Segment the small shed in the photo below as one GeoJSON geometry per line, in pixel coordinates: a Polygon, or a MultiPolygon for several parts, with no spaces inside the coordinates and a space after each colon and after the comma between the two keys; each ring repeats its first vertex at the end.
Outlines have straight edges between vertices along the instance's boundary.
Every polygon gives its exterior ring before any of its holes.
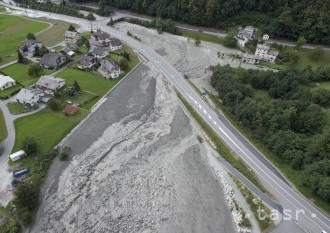
{"type": "Polygon", "coordinates": [[[67,116],[71,116],[75,115],[78,110],[78,107],[75,105],[67,105],[64,109],[64,114],[67,116]]]}
{"type": "Polygon", "coordinates": [[[19,160],[24,157],[27,156],[26,152],[23,150],[19,150],[21,151],[18,151],[14,153],[9,156],[10,158],[13,162],[19,160]]]}

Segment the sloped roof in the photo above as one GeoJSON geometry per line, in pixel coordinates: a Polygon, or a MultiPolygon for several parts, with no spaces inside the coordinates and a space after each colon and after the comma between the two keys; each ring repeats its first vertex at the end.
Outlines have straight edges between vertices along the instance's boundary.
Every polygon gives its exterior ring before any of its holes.
{"type": "Polygon", "coordinates": [[[106,60],[102,60],[101,63],[101,67],[108,72],[111,73],[120,69],[118,65],[113,61],[106,60]]]}
{"type": "Polygon", "coordinates": [[[54,76],[48,75],[50,76],[41,76],[39,80],[37,81],[36,85],[42,87],[46,88],[50,90],[56,90],[59,86],[60,84],[64,82],[65,84],[65,80],[54,76]]]}
{"type": "Polygon", "coordinates": [[[270,46],[263,44],[259,44],[258,43],[257,48],[267,50],[271,49],[270,48],[270,46]]]}
{"type": "Polygon", "coordinates": [[[5,76],[0,74],[0,88],[6,84],[6,83],[11,82],[17,82],[15,80],[8,76],[5,76]]]}
{"type": "Polygon", "coordinates": [[[79,35],[79,33],[74,31],[66,31],[63,36],[63,37],[68,38],[73,38],[78,35],[79,35]]]}
{"type": "Polygon", "coordinates": [[[110,45],[113,46],[118,46],[122,45],[122,43],[119,39],[113,38],[112,38],[110,42],[110,45]]]}
{"type": "Polygon", "coordinates": [[[91,52],[94,54],[99,56],[103,56],[107,51],[101,47],[97,47],[91,52]]]}
{"type": "Polygon", "coordinates": [[[92,56],[86,55],[88,56],[85,56],[81,59],[80,64],[83,66],[87,66],[91,63],[95,63],[94,61],[94,57],[92,56]]]}
{"type": "Polygon", "coordinates": [[[107,33],[100,30],[98,30],[92,34],[92,36],[97,37],[98,40],[101,40],[110,39],[110,35],[107,33]]]}
{"type": "Polygon", "coordinates": [[[42,93],[42,91],[40,90],[35,89],[31,88],[23,88],[15,97],[15,98],[24,102],[30,102],[33,98],[34,96],[42,93]]]}
{"type": "Polygon", "coordinates": [[[243,53],[242,58],[250,59],[254,59],[259,60],[262,58],[256,55],[248,54],[244,54],[243,53]]]}
{"type": "Polygon", "coordinates": [[[27,48],[28,48],[33,45],[38,43],[42,43],[40,41],[33,39],[27,39],[21,44],[20,48],[26,47],[27,48]]]}
{"type": "Polygon", "coordinates": [[[59,66],[58,61],[61,57],[65,57],[66,59],[66,56],[60,53],[56,52],[51,52],[53,53],[44,54],[40,61],[40,64],[50,67],[56,67],[58,64],[59,66]]]}

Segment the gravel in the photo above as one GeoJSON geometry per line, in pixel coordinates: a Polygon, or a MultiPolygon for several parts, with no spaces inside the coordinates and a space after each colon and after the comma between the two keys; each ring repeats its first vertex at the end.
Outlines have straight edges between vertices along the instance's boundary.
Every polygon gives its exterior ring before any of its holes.
{"type": "Polygon", "coordinates": [[[224,196],[223,188],[209,165],[205,147],[198,142],[195,129],[181,107],[173,89],[149,63],[142,65],[136,70],[109,95],[107,100],[67,142],[76,156],[69,163],[54,161],[44,188],[42,202],[37,214],[36,221],[28,232],[139,232],[143,233],[154,232],[237,232],[224,196]]]}

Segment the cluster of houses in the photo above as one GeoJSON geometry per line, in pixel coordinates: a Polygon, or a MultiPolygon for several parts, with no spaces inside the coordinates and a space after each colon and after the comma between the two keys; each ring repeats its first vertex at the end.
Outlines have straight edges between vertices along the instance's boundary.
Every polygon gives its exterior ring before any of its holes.
{"type": "Polygon", "coordinates": [[[34,107],[35,106],[37,106],[40,102],[47,103],[51,98],[54,94],[57,91],[66,85],[66,84],[65,80],[51,75],[46,75],[48,76],[41,76],[37,82],[33,85],[29,87],[21,89],[19,93],[14,97],[14,100],[20,103],[34,107]]]}
{"type": "MultiPolygon", "coordinates": [[[[266,43],[262,44],[257,44],[257,48],[256,49],[255,54],[244,54],[241,56],[241,60],[243,63],[256,64],[260,61],[262,60],[274,63],[276,59],[279,54],[277,51],[271,50],[269,45],[267,45],[267,42],[270,38],[268,34],[264,34],[262,38],[262,40],[266,43]]],[[[241,47],[245,47],[246,43],[255,39],[256,39],[257,29],[252,26],[247,26],[244,28],[239,28],[239,32],[238,33],[235,37],[239,46],[241,47]]]]}
{"type": "MultiPolygon", "coordinates": [[[[91,52],[81,58],[79,66],[80,69],[90,69],[98,63],[101,64],[97,71],[107,79],[112,79],[120,76],[120,69],[116,62],[108,59],[107,58],[110,52],[122,49],[122,43],[119,39],[111,38],[108,33],[98,30],[91,35],[90,46],[91,44],[91,52]]],[[[40,102],[47,103],[52,97],[54,93],[66,85],[65,80],[51,75],[44,76],[41,76],[39,80],[32,86],[21,89],[14,98],[15,101],[30,106],[38,106],[40,102]]],[[[53,51],[43,54],[39,61],[42,66],[47,69],[56,69],[65,63],[70,57],[74,55],[74,51],[79,45],[81,41],[81,37],[79,33],[74,31],[66,31],[63,36],[66,46],[59,52],[55,52],[53,51]]],[[[20,52],[27,54],[31,54],[35,53],[36,47],[42,48],[41,42],[35,39],[26,39],[19,48],[20,52]]],[[[8,76],[0,75],[0,90],[4,90],[17,84],[16,81],[8,76]]]]}
{"type": "Polygon", "coordinates": [[[98,30],[91,35],[90,46],[91,44],[91,53],[85,56],[80,60],[80,64],[77,68],[84,69],[90,69],[94,67],[98,62],[101,66],[98,68],[98,72],[107,79],[112,79],[120,77],[120,68],[115,61],[108,60],[107,57],[110,52],[120,50],[122,49],[122,42],[116,38],[112,38],[109,34],[98,29],[98,30]]]}
{"type": "MultiPolygon", "coordinates": [[[[79,68],[84,70],[93,68],[98,62],[101,66],[98,68],[98,72],[102,75],[107,79],[112,79],[120,77],[120,67],[113,61],[108,60],[107,58],[110,52],[120,50],[122,49],[122,42],[116,38],[112,38],[109,34],[98,29],[98,30],[91,35],[90,45],[91,47],[91,52],[80,59],[80,63],[78,67],[79,68]]],[[[81,36],[78,32],[74,31],[66,31],[63,36],[65,41],[66,47],[59,52],[53,51],[45,54],[41,57],[39,62],[44,68],[49,69],[56,69],[66,63],[70,57],[71,57],[75,54],[74,50],[78,47],[81,40],[81,36]]],[[[34,53],[36,47],[42,48],[42,44],[38,40],[32,39],[26,39],[19,48],[22,53],[34,53]]]]}

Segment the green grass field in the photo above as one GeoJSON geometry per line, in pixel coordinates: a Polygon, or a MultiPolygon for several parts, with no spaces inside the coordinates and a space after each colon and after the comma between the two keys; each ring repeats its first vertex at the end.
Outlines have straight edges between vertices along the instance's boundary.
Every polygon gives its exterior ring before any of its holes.
{"type": "Polygon", "coordinates": [[[21,86],[20,85],[17,85],[13,86],[2,91],[0,91],[0,99],[6,99],[17,92],[21,89],[21,86]]]}
{"type": "Polygon", "coordinates": [[[16,115],[24,112],[26,108],[25,107],[23,104],[16,102],[11,102],[7,103],[7,106],[11,114],[16,115]]]}
{"type": "Polygon", "coordinates": [[[27,33],[36,33],[45,29],[50,25],[47,23],[38,22],[27,19],[20,17],[8,15],[0,15],[0,30],[1,34],[0,39],[0,55],[2,59],[0,62],[0,64],[4,64],[8,62],[16,59],[17,55],[17,49],[21,43],[26,37],[27,33]]]}
{"type": "Polygon", "coordinates": [[[67,92],[66,92],[68,88],[64,89],[59,91],[60,95],[54,98],[62,103],[68,103],[69,101],[73,103],[74,104],[79,104],[80,107],[84,108],[84,105],[98,97],[98,95],[87,92],[83,90],[79,91],[79,94],[76,96],[71,97],[67,95],[67,92]]]}
{"type": "MultiPolygon", "coordinates": [[[[294,64],[294,67],[299,68],[304,68],[308,66],[312,66],[312,69],[316,69],[321,66],[330,67],[330,51],[322,51],[314,49],[304,49],[302,48],[298,49],[294,47],[285,47],[285,50],[288,51],[293,54],[297,55],[298,59],[296,64],[294,64]],[[319,53],[320,54],[315,56],[315,53],[319,53]]],[[[292,65],[286,63],[282,65],[270,63],[270,62],[261,61],[260,64],[274,69],[284,70],[291,69],[292,65]]]]}
{"type": "Polygon", "coordinates": [[[182,36],[190,38],[195,39],[197,35],[199,36],[200,40],[208,42],[216,43],[217,44],[221,44],[223,43],[223,39],[217,36],[208,34],[201,32],[197,32],[189,30],[185,30],[181,29],[179,30],[182,34],[182,36]]]}
{"type": "Polygon", "coordinates": [[[76,69],[68,68],[62,71],[55,76],[66,79],[68,85],[73,85],[74,81],[76,80],[82,89],[95,94],[99,96],[82,107],[89,109],[104,95],[117,84],[120,80],[120,79],[111,80],[107,80],[102,77],[99,75],[89,72],[81,71],[76,69]]]}
{"type": "Polygon", "coordinates": [[[27,136],[32,137],[37,141],[38,147],[38,153],[43,154],[47,153],[78,124],[81,120],[85,118],[87,114],[87,111],[79,110],[77,114],[73,117],[69,117],[65,116],[62,112],[54,112],[48,108],[42,111],[32,115],[17,119],[14,123],[15,124],[16,138],[14,147],[13,151],[19,150],[22,142],[27,136]]]}
{"type": "Polygon", "coordinates": [[[51,49],[56,50],[54,51],[59,52],[65,47],[63,46],[57,46],[51,49]]]}
{"type": "MultiPolygon", "coordinates": [[[[28,65],[17,63],[12,65],[11,65],[2,69],[1,71],[7,75],[14,79],[19,83],[25,87],[30,85],[36,82],[39,78],[39,77],[28,76],[29,63],[28,65]]],[[[44,71],[42,75],[52,74],[51,73],[51,71],[45,70],[44,71]]]]}
{"type": "Polygon", "coordinates": [[[322,88],[330,90],[330,82],[319,82],[318,84],[317,82],[317,87],[314,88],[322,88]]]}
{"type": "MultiPolygon", "coordinates": [[[[68,28],[70,24],[70,23],[64,21],[58,20],[57,20],[42,18],[37,19],[44,22],[51,23],[53,26],[49,29],[44,31],[37,35],[37,38],[46,46],[53,46],[59,43],[64,40],[63,35],[64,33],[68,28]]],[[[77,30],[79,27],[79,26],[75,24],[73,24],[77,30]]]]}
{"type": "Polygon", "coordinates": [[[2,110],[0,108],[0,142],[7,137],[8,134],[6,125],[2,110]]]}
{"type": "Polygon", "coordinates": [[[6,11],[4,7],[0,7],[0,12],[5,12],[6,11]]]}

